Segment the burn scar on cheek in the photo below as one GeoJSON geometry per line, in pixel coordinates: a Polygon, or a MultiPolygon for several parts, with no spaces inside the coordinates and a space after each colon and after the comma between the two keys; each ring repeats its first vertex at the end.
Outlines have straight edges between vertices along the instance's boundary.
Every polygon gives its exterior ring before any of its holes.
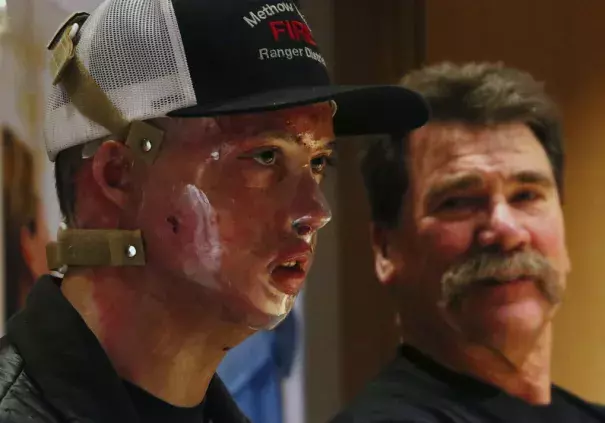
{"type": "Polygon", "coordinates": [[[203,192],[193,185],[187,185],[180,199],[179,208],[184,211],[187,221],[185,226],[190,233],[190,237],[183,250],[183,259],[182,264],[184,273],[191,279],[202,285],[212,288],[218,288],[219,284],[216,277],[221,265],[222,246],[220,242],[217,216],[216,212],[203,192]]]}

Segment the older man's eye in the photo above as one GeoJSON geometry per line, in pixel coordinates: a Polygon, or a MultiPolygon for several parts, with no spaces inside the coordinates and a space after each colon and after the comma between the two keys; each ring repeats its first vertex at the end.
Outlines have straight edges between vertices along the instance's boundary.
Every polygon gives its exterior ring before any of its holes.
{"type": "Polygon", "coordinates": [[[479,199],[475,197],[453,197],[444,201],[440,206],[440,208],[445,209],[455,209],[471,207],[475,206],[479,203],[479,199]]]}
{"type": "Polygon", "coordinates": [[[485,198],[478,196],[454,196],[456,197],[451,197],[444,200],[436,207],[436,211],[440,213],[465,213],[485,206],[486,200],[485,198]]]}
{"type": "Polygon", "coordinates": [[[522,190],[517,192],[512,196],[510,201],[516,203],[522,203],[533,202],[543,198],[542,194],[533,190],[522,190]]]}

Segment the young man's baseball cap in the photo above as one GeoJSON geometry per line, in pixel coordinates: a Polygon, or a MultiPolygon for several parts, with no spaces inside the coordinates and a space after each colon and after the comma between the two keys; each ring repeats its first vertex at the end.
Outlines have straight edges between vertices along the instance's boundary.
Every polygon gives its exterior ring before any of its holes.
{"type": "Polygon", "coordinates": [[[49,46],[53,51],[53,89],[47,106],[45,136],[49,157],[53,160],[64,149],[112,134],[122,133],[130,123],[163,116],[197,117],[263,111],[330,100],[336,102],[335,127],[336,135],[399,134],[423,125],[428,120],[428,106],[419,94],[399,86],[341,86],[331,84],[326,65],[313,34],[295,2],[287,0],[106,0],[91,14],[75,14],[63,25],[49,46]]]}

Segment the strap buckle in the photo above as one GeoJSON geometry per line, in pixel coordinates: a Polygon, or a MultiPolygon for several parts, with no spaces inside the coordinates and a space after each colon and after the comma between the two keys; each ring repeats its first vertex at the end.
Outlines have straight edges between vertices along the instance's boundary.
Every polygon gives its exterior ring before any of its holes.
{"type": "Polygon", "coordinates": [[[146,262],[143,240],[140,230],[129,231],[123,230],[94,230],[72,229],[60,229],[57,238],[57,242],[52,242],[47,245],[47,260],[48,268],[52,270],[59,270],[67,266],[144,266],[146,262]]]}
{"type": "Polygon", "coordinates": [[[53,85],[59,83],[64,72],[68,65],[75,56],[75,46],[74,39],[77,35],[72,33],[75,24],[82,25],[90,15],[85,12],[76,12],[69,16],[56,32],[48,44],[47,48],[52,51],[52,54],[50,66],[53,85]]]}

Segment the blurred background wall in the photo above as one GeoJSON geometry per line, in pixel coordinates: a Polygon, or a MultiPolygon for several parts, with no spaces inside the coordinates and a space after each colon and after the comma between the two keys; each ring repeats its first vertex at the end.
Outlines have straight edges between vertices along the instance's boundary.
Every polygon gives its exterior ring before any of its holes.
{"type": "MultiPolygon", "coordinates": [[[[424,63],[441,61],[492,60],[523,68],[545,82],[547,90],[557,99],[563,111],[568,154],[565,207],[569,243],[573,265],[566,302],[557,320],[553,369],[555,381],[589,399],[605,402],[605,332],[601,310],[605,308],[604,258],[605,254],[605,189],[605,153],[603,113],[605,109],[605,57],[600,48],[602,37],[601,23],[605,20],[605,1],[589,0],[574,3],[558,0],[300,0],[302,10],[313,29],[336,80],[341,83],[396,83],[405,72],[424,63]]],[[[296,311],[303,322],[293,373],[283,385],[285,397],[284,423],[320,423],[325,421],[392,357],[398,340],[389,296],[374,279],[368,232],[368,208],[357,167],[357,140],[347,140],[340,145],[338,170],[326,182],[325,191],[334,208],[334,220],[321,234],[317,260],[296,311]]],[[[0,123],[7,123],[36,150],[41,163],[39,179],[50,232],[54,236],[60,220],[55,200],[51,166],[46,160],[40,132],[43,100],[50,84],[44,68],[48,58],[44,46],[60,22],[73,10],[92,10],[99,0],[7,0],[10,15],[9,32],[0,38],[0,123]]]]}

